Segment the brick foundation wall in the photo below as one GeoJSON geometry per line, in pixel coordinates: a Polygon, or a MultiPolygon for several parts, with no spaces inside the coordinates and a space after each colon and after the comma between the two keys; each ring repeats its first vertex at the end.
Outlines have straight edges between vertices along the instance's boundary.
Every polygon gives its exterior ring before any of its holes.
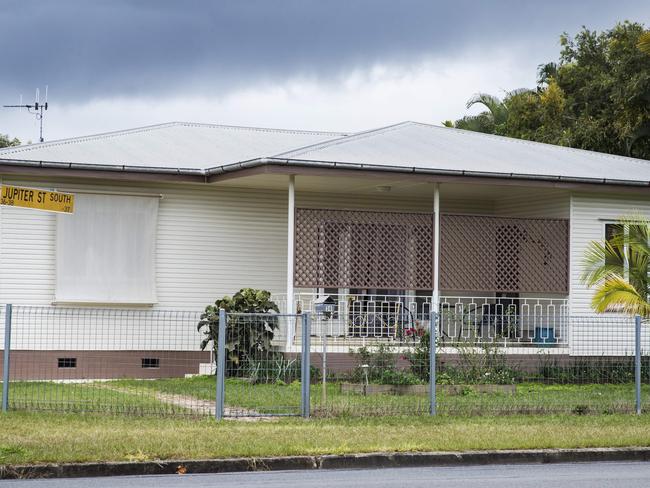
{"type": "MultiPolygon", "coordinates": [[[[116,379],[121,378],[136,378],[140,379],[182,377],[187,374],[199,374],[199,363],[210,363],[210,351],[48,351],[16,350],[11,352],[10,376],[12,380],[116,379]],[[76,358],[76,367],[59,367],[59,358],[76,358]],[[159,359],[158,367],[143,368],[143,358],[159,359]]],[[[2,370],[2,362],[0,358],[0,373],[2,370]]]]}

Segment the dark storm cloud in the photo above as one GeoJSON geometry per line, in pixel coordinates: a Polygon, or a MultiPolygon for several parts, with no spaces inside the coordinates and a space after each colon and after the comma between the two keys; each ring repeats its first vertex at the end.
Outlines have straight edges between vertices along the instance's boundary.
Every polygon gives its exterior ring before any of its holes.
{"type": "Polygon", "coordinates": [[[82,101],[92,97],[179,94],[193,90],[221,94],[235,86],[278,80],[298,75],[327,80],[357,68],[365,68],[378,62],[407,64],[422,58],[449,59],[473,49],[486,49],[492,45],[516,47],[538,46],[543,40],[549,54],[557,52],[556,38],[565,29],[576,29],[582,24],[602,28],[642,10],[643,2],[622,0],[581,2],[550,0],[544,2],[504,1],[331,0],[183,1],[72,0],[40,1],[32,0],[6,1],[1,4],[0,43],[3,53],[0,93],[4,96],[31,91],[34,87],[48,83],[59,101],[82,101]]]}

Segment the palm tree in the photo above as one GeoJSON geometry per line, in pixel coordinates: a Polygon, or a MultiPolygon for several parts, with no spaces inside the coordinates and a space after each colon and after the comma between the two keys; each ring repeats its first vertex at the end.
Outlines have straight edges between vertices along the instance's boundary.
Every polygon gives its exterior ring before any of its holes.
{"type": "Polygon", "coordinates": [[[583,282],[596,289],[591,303],[593,308],[597,313],[616,311],[650,318],[650,289],[649,285],[650,259],[650,220],[643,216],[634,215],[620,219],[614,230],[604,242],[595,241],[590,244],[586,252],[584,260],[585,268],[582,277],[583,282]]]}
{"type": "Polygon", "coordinates": [[[496,96],[485,93],[477,93],[468,100],[465,107],[468,109],[477,104],[483,105],[487,110],[487,112],[490,116],[495,126],[505,123],[507,121],[508,111],[505,102],[496,96]]]}
{"type": "Polygon", "coordinates": [[[503,100],[496,96],[485,93],[478,93],[473,96],[467,101],[466,106],[468,109],[477,104],[484,106],[487,110],[475,116],[467,116],[460,120],[466,123],[468,129],[483,132],[499,132],[499,128],[504,127],[508,119],[508,101],[514,97],[522,94],[532,92],[531,89],[521,88],[507,92],[503,100]],[[491,126],[492,130],[487,129],[491,126]]]}

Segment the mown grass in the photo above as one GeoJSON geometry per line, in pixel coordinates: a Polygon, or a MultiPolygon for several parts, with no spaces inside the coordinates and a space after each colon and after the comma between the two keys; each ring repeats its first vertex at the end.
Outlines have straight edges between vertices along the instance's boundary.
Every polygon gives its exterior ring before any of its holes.
{"type": "Polygon", "coordinates": [[[13,410],[26,410],[70,412],[137,413],[149,412],[163,414],[187,413],[186,409],[157,399],[151,390],[141,388],[128,390],[119,388],[112,382],[70,383],[60,383],[48,381],[19,382],[10,382],[9,408],[13,410]]]}
{"type": "Polygon", "coordinates": [[[132,461],[177,459],[332,454],[381,451],[462,451],[466,450],[650,446],[650,416],[613,415],[587,416],[566,415],[562,416],[454,417],[383,417],[320,419],[305,420],[288,418],[271,421],[246,422],[228,421],[218,423],[208,419],[198,420],[173,418],[14,412],[0,416],[0,464],[107,461],[132,461]]]}
{"type": "MultiPolygon", "coordinates": [[[[593,414],[628,413],[635,409],[634,384],[618,384],[550,385],[535,383],[523,383],[516,385],[515,393],[479,393],[471,386],[467,386],[461,395],[438,394],[437,403],[439,413],[470,415],[492,413],[524,414],[529,413],[568,413],[593,414]]],[[[340,384],[328,383],[325,397],[320,383],[311,386],[311,404],[315,415],[327,415],[412,414],[428,412],[429,406],[428,398],[423,395],[364,395],[341,392],[340,384]]],[[[293,383],[288,385],[268,384],[252,384],[243,380],[228,379],[226,383],[226,406],[252,410],[259,413],[298,413],[300,404],[300,383],[293,383]]],[[[122,380],[114,383],[123,387],[138,391],[146,390],[193,397],[205,400],[213,400],[215,393],[215,379],[209,375],[184,379],[178,378],[148,381],[138,380],[122,380]]],[[[650,385],[643,385],[643,397],[650,401],[650,385]]],[[[650,408],[650,404],[646,402],[646,408],[650,408]]]]}

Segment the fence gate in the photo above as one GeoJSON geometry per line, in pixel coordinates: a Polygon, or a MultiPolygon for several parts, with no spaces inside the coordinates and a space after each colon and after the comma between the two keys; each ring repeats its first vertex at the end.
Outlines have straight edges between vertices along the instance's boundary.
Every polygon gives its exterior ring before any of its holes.
{"type": "MultiPolygon", "coordinates": [[[[299,351],[286,353],[281,351],[286,342],[286,334],[289,329],[303,331],[309,327],[309,316],[299,315],[227,313],[221,310],[216,341],[217,375],[217,398],[216,417],[253,417],[309,415],[309,354],[303,355],[299,351]]],[[[309,332],[299,334],[308,345],[309,332]]]]}

